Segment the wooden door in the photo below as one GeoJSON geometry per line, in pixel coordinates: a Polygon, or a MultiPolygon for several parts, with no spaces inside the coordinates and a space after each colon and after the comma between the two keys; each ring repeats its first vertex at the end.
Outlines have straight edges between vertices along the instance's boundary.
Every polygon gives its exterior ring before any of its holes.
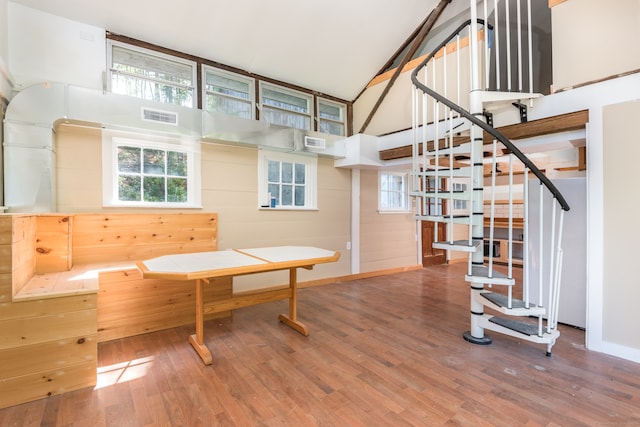
{"type": "MultiPolygon", "coordinates": [[[[432,247],[434,240],[435,227],[436,223],[429,221],[421,221],[422,235],[422,265],[425,267],[446,263],[446,252],[441,249],[436,249],[432,247]]],[[[438,240],[441,241],[445,239],[446,235],[446,224],[442,223],[438,223],[438,240]]]]}

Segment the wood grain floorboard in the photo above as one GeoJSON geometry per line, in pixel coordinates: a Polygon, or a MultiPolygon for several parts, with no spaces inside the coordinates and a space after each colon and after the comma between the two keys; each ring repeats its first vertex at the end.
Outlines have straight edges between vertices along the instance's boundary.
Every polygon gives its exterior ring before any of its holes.
{"type": "Polygon", "coordinates": [[[98,386],[0,410],[0,426],[363,426],[548,426],[640,426],[640,365],[584,349],[584,331],[561,324],[561,335],[551,357],[545,357],[546,347],[493,333],[491,346],[473,346],[462,339],[462,333],[469,328],[469,285],[463,280],[465,266],[457,264],[304,289],[299,292],[298,316],[312,331],[306,338],[277,321],[277,314],[287,312],[286,300],[236,310],[232,318],[213,320],[205,323],[205,341],[213,356],[213,364],[205,367],[186,340],[195,327],[187,326],[99,344],[98,386]]]}

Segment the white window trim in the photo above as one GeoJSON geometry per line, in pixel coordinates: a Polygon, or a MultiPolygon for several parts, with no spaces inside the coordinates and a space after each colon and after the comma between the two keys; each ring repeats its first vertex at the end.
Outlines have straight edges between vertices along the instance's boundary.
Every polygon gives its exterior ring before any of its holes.
{"type": "Polygon", "coordinates": [[[206,108],[207,93],[206,86],[206,74],[210,73],[235,79],[239,81],[247,82],[249,85],[249,93],[250,97],[248,101],[251,101],[251,119],[255,119],[255,107],[256,103],[255,96],[255,79],[241,74],[231,72],[207,65],[202,65],[202,92],[203,110],[209,111],[206,108]]]}
{"type": "MultiPolygon", "coordinates": [[[[313,100],[313,95],[309,93],[287,88],[283,86],[262,81],[259,81],[259,100],[257,101],[260,108],[261,113],[264,107],[262,102],[263,96],[263,89],[268,88],[273,90],[307,99],[309,111],[306,113],[298,112],[286,109],[283,109],[269,105],[265,107],[269,109],[273,109],[287,113],[302,116],[307,116],[309,119],[309,128],[305,128],[304,130],[313,130],[314,126],[315,108],[313,100]]],[[[261,120],[264,120],[261,114],[261,120]]]]}
{"type": "Polygon", "coordinates": [[[299,155],[268,150],[260,149],[258,152],[258,208],[262,210],[292,210],[301,211],[318,210],[317,205],[317,157],[308,155],[299,155]],[[268,188],[268,160],[283,162],[301,163],[306,165],[305,206],[277,206],[271,209],[270,204],[268,188]]]}
{"type": "Polygon", "coordinates": [[[378,197],[378,214],[409,214],[411,213],[409,197],[408,193],[409,177],[408,172],[403,172],[391,171],[379,170],[377,179],[378,191],[377,193],[378,197]],[[405,208],[383,208],[381,205],[381,177],[383,174],[388,175],[400,176],[403,177],[405,192],[405,201],[406,205],[405,208]]]}
{"type": "Polygon", "coordinates": [[[102,137],[102,185],[103,207],[117,207],[191,209],[202,208],[201,199],[201,155],[200,142],[192,139],[179,139],[133,134],[126,134],[119,132],[104,130],[102,137]],[[187,199],[186,203],[168,202],[135,202],[118,200],[117,169],[117,145],[125,145],[174,151],[184,151],[188,153],[188,171],[187,178],[188,182],[187,199]]]}
{"type": "MultiPolygon", "coordinates": [[[[194,61],[175,56],[170,55],[157,51],[125,43],[115,40],[107,39],[107,62],[106,67],[108,76],[107,77],[106,88],[110,93],[112,90],[112,82],[113,46],[118,46],[129,50],[138,52],[164,59],[181,63],[190,66],[192,70],[192,85],[191,87],[193,103],[192,108],[196,109],[198,104],[197,71],[197,63],[194,61]]],[[[175,104],[166,104],[169,105],[177,105],[175,104]]]]}

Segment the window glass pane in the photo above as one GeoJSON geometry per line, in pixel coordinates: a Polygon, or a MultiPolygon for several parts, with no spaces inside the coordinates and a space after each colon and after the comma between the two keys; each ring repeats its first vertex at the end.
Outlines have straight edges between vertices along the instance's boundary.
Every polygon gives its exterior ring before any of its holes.
{"type": "Polygon", "coordinates": [[[118,178],[118,200],[125,201],[141,201],[141,176],[120,175],[118,178]]]}
{"type": "Polygon", "coordinates": [[[123,47],[114,45],[112,52],[112,67],[116,70],[177,84],[181,85],[192,86],[192,67],[193,66],[157,56],[147,54],[139,51],[127,49],[123,47]]]}
{"type": "Polygon", "coordinates": [[[295,183],[298,184],[305,184],[305,172],[306,168],[304,164],[300,164],[296,163],[295,166],[295,183]]]}
{"type": "Polygon", "coordinates": [[[144,173],[149,174],[165,174],[165,151],[159,150],[145,149],[143,152],[144,161],[144,165],[143,169],[144,173]]]}
{"type": "Polygon", "coordinates": [[[292,183],[293,181],[293,164],[291,163],[286,162],[282,162],[282,182],[285,183],[292,183]]]}
{"type": "Polygon", "coordinates": [[[262,104],[268,105],[291,111],[305,113],[309,113],[309,98],[299,96],[282,91],[264,87],[262,91],[262,104]]]}
{"type": "Polygon", "coordinates": [[[318,110],[319,108],[318,117],[318,129],[320,132],[344,136],[346,128],[346,104],[329,101],[318,98],[318,110]]]}
{"type": "Polygon", "coordinates": [[[215,71],[210,69],[205,71],[206,79],[204,86],[206,96],[206,110],[213,111],[249,119],[253,118],[253,102],[254,98],[253,87],[253,79],[220,71],[215,71]]]}
{"type": "Polygon", "coordinates": [[[238,98],[246,99],[250,99],[250,86],[248,82],[241,81],[228,77],[211,73],[207,73],[206,87],[206,91],[218,93],[238,98]]]}
{"type": "Polygon", "coordinates": [[[117,154],[118,152],[118,172],[125,172],[140,173],[141,169],[141,149],[137,147],[126,147],[118,147],[117,154]]]}
{"type": "Polygon", "coordinates": [[[171,177],[167,179],[167,202],[177,202],[182,203],[187,202],[188,198],[187,187],[187,178],[182,178],[171,177]]]}
{"type": "Polygon", "coordinates": [[[403,178],[400,176],[392,176],[391,185],[391,189],[397,191],[402,191],[403,189],[403,178]]]}
{"type": "Polygon", "coordinates": [[[343,110],[340,106],[333,104],[328,104],[324,102],[319,102],[319,117],[325,119],[330,119],[334,121],[342,121],[343,110]]]}
{"type": "Polygon", "coordinates": [[[292,206],[293,204],[293,186],[291,185],[284,185],[283,183],[282,188],[282,200],[281,205],[286,206],[292,206]]]}
{"type": "Polygon", "coordinates": [[[190,107],[194,107],[194,71],[195,63],[188,61],[182,61],[178,58],[173,59],[160,53],[148,52],[142,49],[128,48],[115,44],[110,44],[111,61],[110,68],[111,92],[137,97],[143,99],[190,107]]]}
{"type": "Polygon", "coordinates": [[[269,184],[268,185],[268,192],[271,193],[271,197],[275,197],[276,199],[276,205],[280,205],[280,185],[271,183],[269,184]]]}
{"type": "Polygon", "coordinates": [[[269,160],[268,163],[268,181],[271,182],[280,182],[280,162],[276,161],[269,160]]]}
{"type": "Polygon", "coordinates": [[[143,181],[144,202],[165,202],[165,177],[146,176],[143,181]]]}
{"type": "Polygon", "coordinates": [[[295,206],[304,206],[305,204],[305,187],[303,186],[296,186],[295,189],[295,206]]]}
{"type": "Polygon", "coordinates": [[[319,131],[325,133],[336,135],[345,135],[345,128],[344,124],[340,123],[325,121],[319,121],[319,131]]]}
{"type": "Polygon", "coordinates": [[[187,177],[187,171],[188,165],[187,163],[188,157],[187,153],[170,151],[166,151],[167,166],[167,175],[174,176],[183,177],[187,177]]]}
{"type": "Polygon", "coordinates": [[[388,191],[388,175],[384,174],[381,174],[380,177],[380,188],[382,192],[386,192],[384,194],[386,194],[387,189],[388,191]]]}
{"type": "Polygon", "coordinates": [[[167,175],[174,176],[183,177],[187,177],[187,160],[188,158],[187,153],[180,152],[168,151],[167,154],[167,175]]]}
{"type": "Polygon", "coordinates": [[[394,174],[384,174],[380,174],[380,184],[379,205],[380,209],[397,210],[404,210],[408,209],[407,204],[406,181],[406,175],[394,174]]]}
{"type": "Polygon", "coordinates": [[[271,123],[301,129],[311,129],[311,117],[273,109],[263,106],[261,118],[271,123]]]}
{"type": "Polygon", "coordinates": [[[178,105],[192,107],[193,105],[193,95],[191,89],[182,88],[156,82],[119,74],[113,74],[111,88],[112,92],[126,95],[148,100],[178,105]]]}
{"type": "Polygon", "coordinates": [[[208,111],[219,112],[243,118],[250,119],[252,118],[252,110],[251,112],[252,104],[248,101],[243,101],[227,97],[208,94],[206,102],[206,107],[208,111]]]}

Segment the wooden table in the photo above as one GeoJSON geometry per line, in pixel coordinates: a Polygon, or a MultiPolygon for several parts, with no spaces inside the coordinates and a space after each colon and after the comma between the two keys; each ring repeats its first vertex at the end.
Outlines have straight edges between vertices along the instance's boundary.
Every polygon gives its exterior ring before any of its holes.
{"type": "Polygon", "coordinates": [[[297,320],[297,268],[312,269],[315,264],[334,262],[338,260],[340,255],[338,252],[312,247],[292,246],[271,247],[179,254],[162,256],[136,263],[145,278],[158,278],[188,281],[195,280],[196,292],[196,334],[189,336],[189,341],[206,365],[213,363],[209,349],[204,344],[204,315],[289,298],[289,315],[279,314],[279,320],[305,336],[309,334],[307,327],[297,320]],[[203,296],[204,285],[209,283],[210,278],[251,274],[289,269],[289,287],[284,289],[271,289],[241,296],[233,296],[224,300],[218,300],[205,304],[203,296]]]}

